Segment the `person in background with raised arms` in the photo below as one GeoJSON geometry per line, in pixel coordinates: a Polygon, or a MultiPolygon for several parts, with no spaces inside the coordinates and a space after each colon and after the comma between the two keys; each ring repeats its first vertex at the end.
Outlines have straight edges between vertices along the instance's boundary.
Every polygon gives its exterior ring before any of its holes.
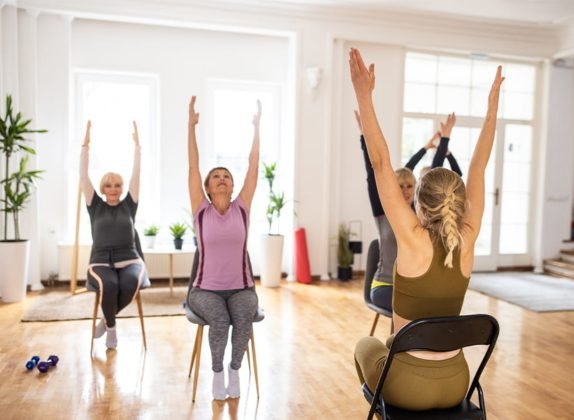
{"type": "MultiPolygon", "coordinates": [[[[392,312],[392,295],[393,267],[396,259],[397,249],[396,239],[380,201],[373,169],[371,164],[362,130],[362,126],[359,112],[355,109],[355,116],[361,135],[360,139],[367,175],[368,195],[373,215],[379,236],[379,258],[376,271],[371,282],[371,289],[370,293],[371,301],[377,306],[392,312]]],[[[432,167],[442,166],[444,158],[448,151],[448,140],[456,119],[454,113],[448,115],[446,123],[440,123],[440,128],[426,144],[410,158],[404,168],[400,168],[395,171],[404,199],[414,211],[414,195],[416,183],[416,179],[412,171],[427,151],[436,147],[436,142],[440,140],[440,144],[434,158],[432,167]]],[[[456,168],[460,171],[454,157],[450,153],[451,168],[456,168]]],[[[423,168],[422,175],[432,168],[423,168]]]]}
{"type": "Polygon", "coordinates": [[[214,400],[222,400],[227,397],[236,398],[240,396],[239,370],[252,330],[252,323],[258,307],[258,299],[255,289],[247,253],[247,244],[250,208],[255,193],[258,177],[260,140],[259,129],[261,114],[261,103],[257,100],[257,111],[252,120],[254,130],[253,141],[248,161],[248,167],[244,182],[238,196],[232,201],[234,182],[230,171],[224,167],[217,167],[210,170],[203,183],[199,168],[199,156],[195,130],[200,116],[195,110],[196,97],[192,96],[189,108],[188,137],[188,153],[189,167],[188,184],[195,229],[198,238],[199,264],[192,288],[188,295],[188,304],[192,311],[209,323],[209,344],[211,349],[213,377],[212,391],[214,400]],[[232,353],[228,371],[228,384],[225,386],[223,359],[231,324],[233,326],[232,337],[232,353]]]}
{"type": "MultiPolygon", "coordinates": [[[[415,216],[403,196],[392,166],[386,140],[380,128],[372,101],[372,91],[374,87],[374,64],[367,68],[358,50],[352,48],[349,54],[350,71],[359,109],[369,157],[374,171],[379,196],[397,241],[397,258],[394,270],[393,319],[396,332],[412,320],[435,316],[459,316],[474,262],[474,246],[480,230],[485,198],[484,176],[494,140],[500,89],[503,79],[499,65],[489,96],[487,113],[470,163],[467,186],[454,171],[435,167],[419,181],[415,195],[415,216]]],[[[398,354],[383,389],[385,399],[389,404],[409,410],[423,410],[456,406],[463,399],[468,388],[469,370],[462,349],[449,352],[417,351],[398,354]]],[[[393,339],[391,335],[385,344],[373,337],[365,337],[357,343],[355,351],[355,364],[360,381],[374,391],[393,339]]]]}
{"type": "Polygon", "coordinates": [[[116,315],[134,299],[140,287],[150,285],[145,265],[137,250],[137,234],[134,228],[139,196],[140,168],[141,150],[136,122],[133,123],[134,154],[132,172],[127,195],[122,200],[123,180],[119,173],[107,172],[101,179],[99,191],[105,197],[105,201],[96,193],[89,177],[89,146],[91,138],[91,121],[88,121],[81,153],[80,170],[80,182],[90,218],[93,242],[88,269],[87,280],[94,289],[99,290],[100,305],[104,316],[96,326],[95,339],[107,333],[106,344],[107,348],[117,348],[116,315]]]}

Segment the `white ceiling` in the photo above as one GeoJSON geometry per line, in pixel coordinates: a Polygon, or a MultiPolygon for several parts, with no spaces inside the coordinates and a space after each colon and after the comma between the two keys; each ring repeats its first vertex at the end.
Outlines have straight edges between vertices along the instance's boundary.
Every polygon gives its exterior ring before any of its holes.
{"type": "MultiPolygon", "coordinates": [[[[431,13],[436,16],[442,14],[476,19],[501,20],[512,22],[532,24],[557,24],[570,19],[574,19],[574,0],[266,0],[258,3],[273,4],[277,6],[321,7],[350,8],[363,11],[373,11],[382,12],[386,11],[420,13],[431,13]]],[[[253,3],[253,0],[227,0],[233,3],[239,4],[244,3],[253,3]]]]}

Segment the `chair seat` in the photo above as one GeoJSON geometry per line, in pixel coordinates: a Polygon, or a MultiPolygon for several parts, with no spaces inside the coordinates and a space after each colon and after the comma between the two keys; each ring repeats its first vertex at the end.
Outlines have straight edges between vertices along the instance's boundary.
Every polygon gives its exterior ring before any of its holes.
{"type": "MultiPolygon", "coordinates": [[[[187,320],[192,323],[205,326],[209,324],[206,321],[195,313],[193,311],[187,304],[186,302],[183,302],[183,306],[187,320]]],[[[253,322],[258,322],[262,321],[265,317],[264,310],[260,307],[258,307],[257,311],[254,317],[253,322]]]]}
{"type": "MultiPolygon", "coordinates": [[[[383,420],[472,420],[476,419],[479,420],[484,418],[484,412],[472,402],[465,399],[458,405],[448,409],[438,409],[422,411],[415,411],[407,410],[385,404],[387,418],[383,420]]],[[[365,399],[372,405],[373,394],[367,385],[363,384],[362,388],[365,399]]],[[[377,404],[377,412],[381,412],[380,404],[377,404]]]]}
{"type": "Polygon", "coordinates": [[[380,314],[381,315],[391,318],[392,316],[392,311],[379,307],[370,302],[366,302],[367,307],[372,310],[380,314]]]}

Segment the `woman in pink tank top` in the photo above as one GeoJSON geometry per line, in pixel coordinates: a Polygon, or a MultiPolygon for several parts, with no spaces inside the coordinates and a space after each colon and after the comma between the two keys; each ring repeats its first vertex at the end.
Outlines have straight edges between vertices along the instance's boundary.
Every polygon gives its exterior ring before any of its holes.
{"type": "Polygon", "coordinates": [[[213,381],[212,390],[214,399],[238,398],[240,394],[239,379],[239,370],[252,330],[252,323],[258,308],[258,303],[247,253],[247,242],[249,223],[249,212],[257,184],[259,157],[259,126],[261,114],[261,103],[257,100],[257,111],[253,118],[254,133],[245,180],[238,196],[233,201],[234,180],[229,170],[223,167],[212,168],[203,183],[199,168],[199,157],[195,129],[199,121],[199,114],[195,110],[196,97],[192,96],[189,108],[188,135],[188,154],[189,168],[188,183],[191,205],[198,242],[199,264],[188,298],[188,306],[209,324],[209,341],[212,358],[213,381]],[[226,385],[223,362],[224,354],[228,339],[230,326],[233,326],[231,341],[232,345],[231,359],[228,369],[228,380],[226,385]]]}

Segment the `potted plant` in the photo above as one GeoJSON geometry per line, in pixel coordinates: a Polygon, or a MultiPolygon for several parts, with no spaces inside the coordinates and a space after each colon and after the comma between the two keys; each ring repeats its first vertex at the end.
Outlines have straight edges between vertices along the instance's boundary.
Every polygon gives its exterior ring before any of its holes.
{"type": "Polygon", "coordinates": [[[156,225],[151,224],[153,225],[151,225],[145,228],[144,229],[144,233],[146,248],[150,249],[154,248],[156,239],[156,237],[159,231],[159,227],[156,225]]]}
{"type": "Polygon", "coordinates": [[[180,250],[182,249],[183,241],[183,236],[186,234],[187,226],[183,223],[176,222],[169,226],[169,228],[173,238],[174,244],[175,249],[180,250]]]}
{"type": "Polygon", "coordinates": [[[284,237],[279,232],[279,222],[282,210],[286,203],[283,193],[278,193],[272,188],[276,177],[276,171],[277,167],[275,162],[268,165],[263,162],[263,177],[269,186],[268,203],[266,211],[266,218],[268,222],[268,234],[263,235],[261,243],[261,285],[268,287],[277,287],[280,285],[282,260],[284,237]],[[271,233],[275,222],[276,233],[271,233]]]}
{"type": "Polygon", "coordinates": [[[353,254],[351,249],[349,245],[350,233],[350,229],[343,224],[339,224],[338,240],[337,257],[338,265],[338,269],[337,278],[344,281],[349,281],[352,277],[352,272],[353,254]]]}
{"type": "Polygon", "coordinates": [[[4,214],[4,227],[3,238],[0,242],[0,267],[2,267],[2,275],[0,279],[0,294],[4,302],[15,302],[25,299],[28,271],[28,265],[30,249],[30,240],[21,239],[20,232],[20,214],[25,208],[32,194],[35,180],[39,178],[42,171],[38,170],[27,170],[29,155],[35,154],[35,150],[26,144],[29,140],[27,136],[33,133],[43,133],[47,130],[34,130],[29,128],[32,119],[24,119],[19,111],[15,115],[12,103],[12,98],[9,94],[6,98],[4,115],[0,115],[0,150],[2,154],[4,174],[0,179],[0,183],[3,193],[1,210],[4,214]],[[8,227],[9,213],[11,216],[13,229],[13,239],[8,239],[8,227]],[[20,158],[15,171],[11,172],[10,164],[13,158],[20,158]]]}

